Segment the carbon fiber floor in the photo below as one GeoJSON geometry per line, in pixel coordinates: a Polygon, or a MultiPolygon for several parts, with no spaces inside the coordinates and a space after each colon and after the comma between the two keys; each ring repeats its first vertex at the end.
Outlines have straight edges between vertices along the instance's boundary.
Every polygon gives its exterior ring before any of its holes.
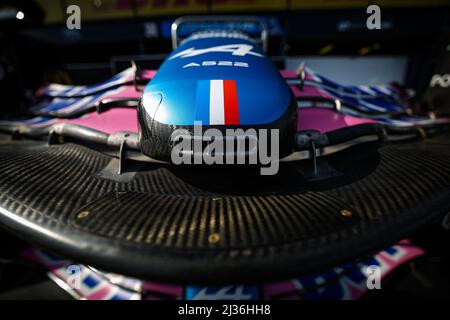
{"type": "Polygon", "coordinates": [[[236,169],[141,166],[138,173],[127,172],[123,178],[112,177],[108,170],[111,165],[111,158],[87,148],[71,144],[54,146],[23,141],[0,144],[0,221],[6,227],[29,241],[81,262],[120,273],[157,280],[196,283],[244,282],[283,278],[325,267],[374,251],[403,237],[448,211],[450,207],[450,137],[446,135],[426,141],[385,146],[377,150],[373,145],[361,145],[321,160],[319,164],[320,179],[311,177],[310,162],[284,164],[277,176],[260,176],[257,168],[236,169]]]}

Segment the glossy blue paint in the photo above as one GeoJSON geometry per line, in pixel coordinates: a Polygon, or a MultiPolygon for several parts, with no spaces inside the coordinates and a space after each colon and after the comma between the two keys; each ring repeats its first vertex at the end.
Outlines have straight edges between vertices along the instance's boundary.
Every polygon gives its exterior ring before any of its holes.
{"type": "Polygon", "coordinates": [[[283,115],[286,111],[290,103],[291,95],[290,89],[275,67],[260,48],[254,43],[244,37],[217,36],[203,38],[194,36],[186,40],[175,50],[171,54],[161,66],[155,76],[145,88],[143,96],[143,105],[148,114],[157,121],[169,125],[193,125],[196,114],[196,103],[198,94],[210,94],[204,90],[197,90],[198,82],[204,80],[236,80],[240,125],[258,125],[271,123],[283,115]],[[161,100],[155,108],[155,93],[161,95],[161,100]]]}

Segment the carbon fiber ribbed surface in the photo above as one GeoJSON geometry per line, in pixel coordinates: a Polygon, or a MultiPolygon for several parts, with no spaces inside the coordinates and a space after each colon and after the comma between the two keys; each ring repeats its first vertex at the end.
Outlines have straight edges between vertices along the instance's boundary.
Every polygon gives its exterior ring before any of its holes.
{"type": "Polygon", "coordinates": [[[301,195],[243,197],[233,196],[222,197],[214,196],[197,196],[150,194],[130,192],[123,193],[111,193],[83,208],[93,214],[83,219],[74,219],[76,227],[108,237],[170,248],[192,249],[215,248],[219,249],[235,248],[248,249],[254,247],[269,245],[280,242],[290,242],[330,233],[347,227],[358,218],[347,219],[339,214],[342,208],[349,208],[341,201],[323,194],[313,193],[301,195]],[[211,235],[216,241],[210,240],[211,235]]]}
{"type": "Polygon", "coordinates": [[[87,148],[70,144],[48,147],[43,144],[24,142],[4,143],[0,146],[0,219],[4,225],[31,241],[76,260],[113,271],[162,281],[207,282],[254,281],[288,277],[350,259],[387,245],[446,212],[450,207],[450,145],[443,137],[425,142],[385,146],[377,150],[372,145],[361,145],[326,158],[319,163],[320,179],[310,177],[310,162],[284,164],[277,176],[259,176],[258,168],[202,168],[145,166],[129,182],[118,182],[101,175],[112,159],[87,148]]]}

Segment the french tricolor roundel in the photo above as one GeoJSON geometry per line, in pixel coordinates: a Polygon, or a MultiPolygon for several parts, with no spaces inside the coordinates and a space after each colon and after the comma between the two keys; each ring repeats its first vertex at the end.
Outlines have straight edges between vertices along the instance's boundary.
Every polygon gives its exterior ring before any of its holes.
{"type": "Polygon", "coordinates": [[[198,82],[196,100],[196,121],[201,121],[203,125],[239,125],[239,110],[236,84],[236,80],[200,80],[198,82]]]}

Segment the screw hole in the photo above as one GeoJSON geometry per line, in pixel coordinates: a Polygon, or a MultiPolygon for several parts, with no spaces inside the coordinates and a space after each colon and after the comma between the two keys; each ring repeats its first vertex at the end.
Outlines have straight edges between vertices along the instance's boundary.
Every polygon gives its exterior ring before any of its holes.
{"type": "Polygon", "coordinates": [[[344,209],[340,211],[340,214],[345,217],[350,217],[354,214],[349,210],[344,209]]]}
{"type": "Polygon", "coordinates": [[[215,233],[214,233],[210,235],[209,235],[208,239],[209,243],[214,244],[220,241],[220,237],[219,234],[215,233]]]}
{"type": "Polygon", "coordinates": [[[81,219],[86,217],[91,213],[88,211],[83,211],[79,213],[77,217],[79,219],[81,219]]]}

